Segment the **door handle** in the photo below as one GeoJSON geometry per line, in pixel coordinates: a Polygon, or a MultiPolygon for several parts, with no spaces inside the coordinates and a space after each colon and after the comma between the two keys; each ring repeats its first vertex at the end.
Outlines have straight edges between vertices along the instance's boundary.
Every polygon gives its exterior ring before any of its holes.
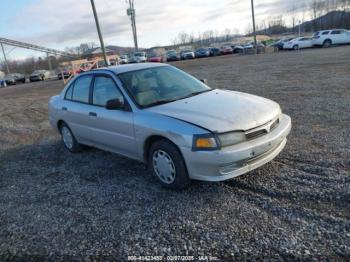
{"type": "Polygon", "coordinates": [[[89,112],[89,116],[97,117],[97,114],[94,112],[89,112]]]}
{"type": "Polygon", "coordinates": [[[67,107],[62,107],[62,110],[67,111],[67,107]]]}

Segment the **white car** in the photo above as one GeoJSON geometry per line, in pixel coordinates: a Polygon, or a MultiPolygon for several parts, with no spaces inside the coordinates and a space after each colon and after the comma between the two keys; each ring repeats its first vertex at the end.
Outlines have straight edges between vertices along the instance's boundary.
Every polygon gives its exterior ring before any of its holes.
{"type": "Polygon", "coordinates": [[[336,29],[332,30],[326,30],[315,32],[313,36],[312,42],[313,46],[316,46],[329,47],[333,44],[350,44],[350,31],[342,29],[336,29]]]}
{"type": "Polygon", "coordinates": [[[309,48],[313,46],[312,42],[312,38],[306,37],[299,37],[297,38],[296,38],[284,43],[283,48],[284,49],[290,49],[297,50],[305,48],[309,48]]]}
{"type": "Polygon", "coordinates": [[[191,50],[183,50],[180,52],[180,56],[181,60],[192,59],[196,58],[195,57],[195,53],[191,50]]]}
{"type": "Polygon", "coordinates": [[[119,63],[122,64],[127,64],[128,63],[128,59],[129,59],[127,55],[121,55],[120,58],[119,63]]]}
{"type": "Polygon", "coordinates": [[[145,52],[135,52],[133,56],[137,59],[138,63],[142,63],[147,61],[147,57],[145,52]]]}
{"type": "Polygon", "coordinates": [[[222,181],[236,177],[268,163],[278,155],[286,145],[288,135],[291,129],[291,118],[283,113],[279,105],[268,99],[244,93],[211,88],[192,76],[172,66],[159,63],[139,63],[98,69],[82,73],[70,81],[60,94],[51,98],[49,104],[49,116],[51,125],[61,134],[64,146],[73,153],[80,151],[82,144],[117,153],[146,163],[151,171],[164,186],[172,188],[183,188],[193,179],[208,181],[222,181]]]}

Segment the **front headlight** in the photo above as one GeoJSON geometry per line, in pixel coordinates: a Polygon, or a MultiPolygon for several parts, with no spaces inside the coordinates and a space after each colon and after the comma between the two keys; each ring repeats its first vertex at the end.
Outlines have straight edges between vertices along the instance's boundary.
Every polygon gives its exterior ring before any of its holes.
{"type": "Polygon", "coordinates": [[[221,146],[228,146],[232,145],[245,141],[246,139],[245,133],[241,132],[237,131],[239,132],[230,132],[219,134],[218,133],[218,138],[221,146]]]}
{"type": "Polygon", "coordinates": [[[193,144],[192,149],[193,151],[204,150],[214,150],[218,149],[218,144],[213,134],[202,134],[200,135],[194,135],[193,138],[193,144]]]}

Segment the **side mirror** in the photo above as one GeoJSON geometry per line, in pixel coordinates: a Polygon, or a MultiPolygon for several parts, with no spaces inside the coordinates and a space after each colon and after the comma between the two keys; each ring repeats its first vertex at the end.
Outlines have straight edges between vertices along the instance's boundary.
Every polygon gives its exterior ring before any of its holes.
{"type": "Polygon", "coordinates": [[[207,84],[207,79],[199,79],[202,83],[207,84]]]}
{"type": "Polygon", "coordinates": [[[111,110],[120,110],[125,108],[125,105],[123,99],[116,98],[118,99],[112,99],[107,101],[105,107],[106,109],[111,110]]]}

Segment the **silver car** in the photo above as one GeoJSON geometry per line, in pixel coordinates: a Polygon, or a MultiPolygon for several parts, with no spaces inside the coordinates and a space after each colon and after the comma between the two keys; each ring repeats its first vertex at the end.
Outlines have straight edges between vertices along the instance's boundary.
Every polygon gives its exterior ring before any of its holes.
{"type": "Polygon", "coordinates": [[[84,144],[120,154],[144,162],[163,185],[172,188],[182,188],[188,185],[192,179],[208,181],[223,181],[246,173],[270,161],[279,154],[286,144],[287,138],[291,128],[291,118],[282,113],[279,104],[261,97],[235,91],[212,89],[199,80],[176,68],[166,64],[144,63],[111,67],[82,73],[74,78],[63,90],[61,94],[51,98],[49,104],[49,117],[51,125],[60,132],[65,148],[74,153],[80,151],[84,144]]]}

